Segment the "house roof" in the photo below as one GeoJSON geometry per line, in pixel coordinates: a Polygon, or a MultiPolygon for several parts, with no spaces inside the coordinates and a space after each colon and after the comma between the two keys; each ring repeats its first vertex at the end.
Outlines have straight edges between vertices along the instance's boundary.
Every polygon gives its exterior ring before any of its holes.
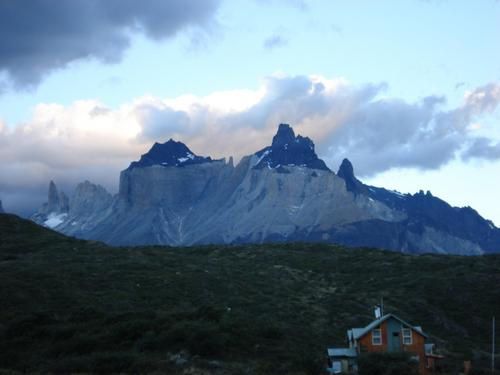
{"type": "Polygon", "coordinates": [[[415,331],[426,338],[429,337],[425,334],[420,326],[413,326],[409,324],[400,318],[393,314],[389,313],[373,321],[364,328],[353,328],[347,331],[347,333],[349,340],[357,340],[362,337],[385,321],[392,317],[400,322],[407,327],[415,331]]]}
{"type": "Polygon", "coordinates": [[[333,357],[356,357],[357,353],[355,348],[327,348],[328,356],[333,357]]]}

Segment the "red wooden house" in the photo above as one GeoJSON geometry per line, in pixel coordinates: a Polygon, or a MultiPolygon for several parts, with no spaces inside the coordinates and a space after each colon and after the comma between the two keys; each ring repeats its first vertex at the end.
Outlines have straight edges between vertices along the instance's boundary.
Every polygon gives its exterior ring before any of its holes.
{"type": "Polygon", "coordinates": [[[349,348],[334,348],[328,349],[329,363],[328,371],[333,374],[348,374],[357,372],[357,358],[360,354],[377,352],[384,353],[389,353],[406,352],[411,354],[413,358],[418,364],[420,375],[427,375],[433,372],[435,360],[442,357],[433,353],[433,344],[426,343],[428,336],[425,334],[420,326],[414,326],[409,324],[393,314],[388,314],[378,318],[363,328],[352,328],[347,331],[347,337],[349,344],[349,348]]]}

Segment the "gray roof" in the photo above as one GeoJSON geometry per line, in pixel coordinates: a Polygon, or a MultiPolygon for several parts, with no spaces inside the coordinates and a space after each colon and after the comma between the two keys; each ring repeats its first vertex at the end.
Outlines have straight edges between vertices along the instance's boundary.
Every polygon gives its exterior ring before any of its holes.
{"type": "Polygon", "coordinates": [[[357,353],[355,348],[327,348],[328,356],[333,357],[356,357],[357,353]]]}
{"type": "Polygon", "coordinates": [[[393,314],[389,313],[371,322],[370,324],[363,328],[353,328],[347,331],[347,333],[349,340],[353,339],[356,340],[360,338],[370,331],[378,326],[383,322],[391,317],[399,321],[404,325],[422,335],[427,338],[427,335],[425,334],[420,326],[413,326],[409,324],[400,318],[393,314]]]}
{"type": "Polygon", "coordinates": [[[364,334],[365,328],[353,328],[349,330],[348,331],[348,337],[350,341],[352,338],[356,339],[360,337],[364,334]]]}

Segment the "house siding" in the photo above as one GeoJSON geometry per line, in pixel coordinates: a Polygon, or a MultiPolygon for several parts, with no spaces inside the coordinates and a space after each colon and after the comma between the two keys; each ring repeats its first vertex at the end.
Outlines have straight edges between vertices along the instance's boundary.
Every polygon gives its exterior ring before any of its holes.
{"type": "MultiPolygon", "coordinates": [[[[372,345],[372,331],[369,332],[362,337],[358,339],[358,353],[371,352],[389,352],[389,340],[392,339],[389,335],[389,325],[397,323],[401,327],[400,332],[403,327],[400,322],[395,319],[387,319],[378,326],[373,328],[376,329],[381,328],[382,341],[382,345],[372,345]]],[[[419,374],[424,375],[428,374],[430,372],[426,365],[425,348],[425,337],[412,329],[412,344],[408,345],[404,345],[402,342],[402,332],[399,337],[401,341],[401,350],[405,352],[411,353],[419,357],[419,374]]],[[[391,332],[394,330],[391,327],[391,332]]]]}
{"type": "Polygon", "coordinates": [[[412,345],[403,345],[403,351],[417,355],[418,355],[419,359],[419,374],[424,375],[429,373],[426,365],[425,348],[425,337],[416,332],[412,330],[412,345]]]}
{"type": "Polygon", "coordinates": [[[372,330],[358,340],[359,346],[358,353],[369,352],[387,352],[388,347],[387,334],[387,321],[384,321],[378,326],[373,329],[377,329],[380,328],[381,330],[382,341],[382,345],[372,345],[372,330]]]}

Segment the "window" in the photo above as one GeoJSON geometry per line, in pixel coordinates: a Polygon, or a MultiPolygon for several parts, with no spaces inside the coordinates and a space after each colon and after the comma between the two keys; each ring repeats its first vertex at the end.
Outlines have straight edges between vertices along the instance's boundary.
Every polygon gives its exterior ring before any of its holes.
{"type": "Polygon", "coordinates": [[[412,343],[412,333],[411,329],[407,328],[403,328],[402,330],[403,342],[404,345],[411,345],[412,343]]]}
{"type": "Polygon", "coordinates": [[[375,345],[382,345],[382,340],[381,329],[373,329],[372,332],[372,344],[375,345]]]}

